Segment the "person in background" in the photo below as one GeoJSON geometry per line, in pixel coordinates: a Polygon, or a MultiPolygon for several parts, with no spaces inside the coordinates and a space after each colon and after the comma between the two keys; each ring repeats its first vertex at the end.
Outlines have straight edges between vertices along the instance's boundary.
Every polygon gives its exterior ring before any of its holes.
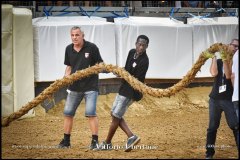
{"type": "Polygon", "coordinates": [[[191,0],[193,1],[183,1],[183,7],[187,7],[198,8],[202,8],[202,1],[197,1],[191,0]]]}
{"type": "Polygon", "coordinates": [[[239,101],[238,103],[239,99],[239,80],[238,82],[239,78],[239,61],[238,57],[239,53],[239,48],[238,39],[234,39],[233,43],[229,44],[232,45],[235,49],[236,50],[237,50],[234,55],[233,58],[232,71],[231,78],[233,86],[233,94],[232,99],[235,109],[238,121],[239,124],[239,101]]]}
{"type": "MultiPolygon", "coordinates": [[[[231,81],[231,73],[229,70],[231,64],[229,63],[224,54],[221,54],[221,59],[216,59],[216,55],[212,58],[212,62],[210,68],[210,72],[214,79],[212,90],[209,96],[210,97],[209,102],[209,126],[207,130],[206,154],[206,159],[212,159],[215,153],[215,144],[216,140],[217,130],[219,128],[221,117],[222,111],[223,113],[224,111],[228,126],[232,129],[235,139],[237,147],[238,149],[239,147],[239,126],[235,110],[234,111],[234,106],[232,102],[233,87],[231,81]]],[[[235,40],[232,40],[231,44],[235,43],[235,40]]]]}
{"type": "Polygon", "coordinates": [[[175,1],[175,7],[177,8],[181,8],[182,6],[181,5],[181,1],[175,1]]]}

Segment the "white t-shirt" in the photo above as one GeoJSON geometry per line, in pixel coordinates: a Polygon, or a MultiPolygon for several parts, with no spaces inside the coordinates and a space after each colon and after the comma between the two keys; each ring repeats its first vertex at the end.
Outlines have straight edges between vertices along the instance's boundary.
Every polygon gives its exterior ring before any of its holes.
{"type": "Polygon", "coordinates": [[[233,60],[232,71],[235,75],[234,82],[233,88],[234,86],[233,92],[232,101],[237,101],[239,100],[238,95],[239,97],[238,89],[239,85],[237,84],[239,84],[238,79],[239,81],[239,62],[238,58],[239,50],[237,50],[233,57],[233,60]]]}

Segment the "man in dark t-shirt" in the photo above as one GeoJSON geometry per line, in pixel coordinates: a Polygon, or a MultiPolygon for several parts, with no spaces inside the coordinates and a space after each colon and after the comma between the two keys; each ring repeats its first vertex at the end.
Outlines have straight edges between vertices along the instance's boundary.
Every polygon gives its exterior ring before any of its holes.
{"type": "MultiPolygon", "coordinates": [[[[64,110],[64,137],[60,143],[58,148],[66,148],[70,147],[70,138],[73,122],[73,118],[75,114],[77,108],[81,102],[84,97],[85,99],[86,106],[85,111],[85,116],[89,118],[89,123],[92,134],[92,139],[90,149],[94,149],[98,147],[98,121],[96,113],[96,105],[98,94],[98,76],[99,75],[95,74],[77,81],[70,85],[67,90],[68,94],[64,110]]],[[[84,32],[78,27],[76,26],[71,28],[71,35],[72,43],[66,47],[65,54],[65,59],[64,64],[67,66],[65,72],[64,76],[68,76],[74,73],[79,70],[87,68],[103,61],[99,52],[98,47],[94,44],[90,42],[84,40],[84,32]]]]}
{"type": "Polygon", "coordinates": [[[218,148],[215,146],[217,131],[218,127],[219,128],[221,117],[222,112],[224,112],[226,117],[227,123],[232,130],[235,138],[236,143],[239,150],[239,126],[237,120],[237,116],[232,101],[233,87],[231,81],[231,74],[228,73],[228,69],[230,64],[223,63],[223,58],[221,59],[216,59],[216,55],[212,58],[212,62],[210,68],[210,72],[214,79],[212,90],[209,96],[210,97],[209,102],[209,126],[207,130],[206,154],[206,159],[212,159],[215,153],[215,148],[218,148]]]}
{"type": "MultiPolygon", "coordinates": [[[[134,101],[139,101],[142,97],[142,93],[141,93],[130,86],[128,82],[123,79],[118,93],[113,104],[113,106],[111,112],[112,120],[106,140],[101,143],[99,147],[100,150],[107,150],[112,149],[112,146],[111,141],[118,127],[119,127],[127,134],[128,138],[125,151],[127,152],[132,150],[133,146],[137,144],[140,140],[140,138],[132,133],[123,117],[127,109],[133,102],[134,101]]],[[[149,62],[148,55],[147,57],[146,50],[148,46],[149,42],[149,41],[148,37],[144,35],[139,35],[135,44],[136,45],[136,49],[131,49],[129,52],[125,66],[125,70],[129,72],[132,76],[138,79],[139,81],[144,82],[147,70],[148,70],[149,62]]]]}

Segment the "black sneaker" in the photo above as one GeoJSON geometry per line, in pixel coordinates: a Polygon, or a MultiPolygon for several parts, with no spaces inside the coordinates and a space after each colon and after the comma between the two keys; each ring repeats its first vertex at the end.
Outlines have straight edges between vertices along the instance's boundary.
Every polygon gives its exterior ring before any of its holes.
{"type": "Polygon", "coordinates": [[[90,147],[90,150],[98,150],[99,144],[98,146],[98,141],[93,139],[92,140],[90,147]]]}
{"type": "Polygon", "coordinates": [[[59,148],[70,148],[71,146],[69,140],[68,142],[63,139],[62,140],[58,146],[56,147],[59,148]]]}
{"type": "Polygon", "coordinates": [[[208,155],[207,153],[206,158],[207,159],[213,159],[213,155],[208,154],[210,155],[208,155]]]}
{"type": "Polygon", "coordinates": [[[134,145],[138,144],[140,142],[140,138],[137,136],[135,135],[133,136],[129,138],[128,138],[126,146],[125,152],[128,152],[132,150],[134,145]]]}
{"type": "Polygon", "coordinates": [[[206,150],[206,157],[204,158],[209,159],[213,159],[213,157],[215,153],[214,147],[211,147],[215,145],[207,145],[206,150]]]}

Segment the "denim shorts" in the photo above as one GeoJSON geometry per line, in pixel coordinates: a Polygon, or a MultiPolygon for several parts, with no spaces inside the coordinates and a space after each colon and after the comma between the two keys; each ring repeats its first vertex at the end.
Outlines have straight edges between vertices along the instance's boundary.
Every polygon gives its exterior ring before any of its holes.
{"type": "Polygon", "coordinates": [[[96,105],[98,94],[98,92],[96,91],[78,92],[72,91],[68,91],[67,99],[65,104],[64,113],[65,116],[69,116],[73,117],[75,114],[75,113],[83,98],[84,96],[86,106],[85,111],[85,115],[86,117],[91,116],[96,116],[96,105]]]}
{"type": "Polygon", "coordinates": [[[133,100],[129,98],[122,96],[118,94],[117,95],[113,104],[113,106],[111,112],[114,117],[121,119],[124,115],[127,109],[133,102],[133,100]]]}

